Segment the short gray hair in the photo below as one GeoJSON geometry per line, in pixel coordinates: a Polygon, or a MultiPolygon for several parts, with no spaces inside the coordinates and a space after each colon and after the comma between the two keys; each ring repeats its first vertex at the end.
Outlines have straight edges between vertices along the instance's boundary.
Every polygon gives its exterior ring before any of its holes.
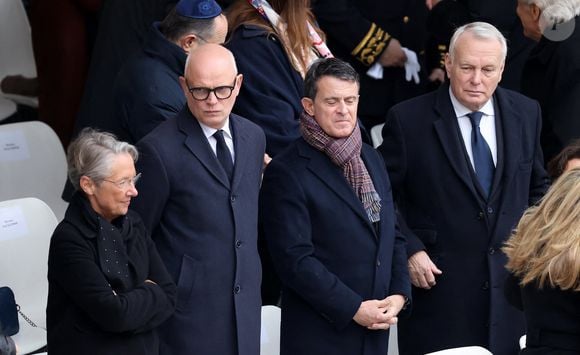
{"type": "Polygon", "coordinates": [[[101,132],[92,128],[84,128],[75,140],[69,144],[67,151],[68,173],[68,178],[76,190],[80,190],[80,180],[82,176],[86,176],[98,184],[108,177],[111,171],[111,161],[113,156],[127,153],[132,157],[134,162],[138,160],[138,151],[134,146],[126,142],[119,141],[113,134],[106,132],[101,132]]]}
{"type": "Polygon", "coordinates": [[[502,48],[501,56],[504,62],[507,55],[507,43],[505,38],[499,30],[491,24],[484,22],[473,22],[462,26],[456,29],[450,41],[449,50],[449,55],[452,61],[453,61],[455,55],[456,43],[461,35],[465,33],[471,33],[475,38],[483,40],[497,40],[500,44],[502,48]]]}
{"type": "Polygon", "coordinates": [[[542,17],[550,23],[548,24],[557,24],[570,21],[576,16],[580,15],[580,0],[519,0],[529,5],[534,4],[542,11],[542,17]]]}

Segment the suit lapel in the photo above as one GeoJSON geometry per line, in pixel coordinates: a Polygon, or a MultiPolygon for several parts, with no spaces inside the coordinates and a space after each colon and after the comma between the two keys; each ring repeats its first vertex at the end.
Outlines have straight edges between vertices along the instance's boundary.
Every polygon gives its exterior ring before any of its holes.
{"type": "Polygon", "coordinates": [[[226,188],[230,189],[230,182],[224,170],[220,165],[207,140],[200,126],[195,117],[194,118],[186,107],[177,117],[179,129],[185,133],[186,137],[184,143],[188,149],[200,162],[216,180],[223,184],[226,188]]]}
{"type": "MultiPolygon", "coordinates": [[[[518,166],[518,160],[521,153],[521,127],[524,117],[520,116],[522,114],[514,109],[514,104],[506,95],[504,90],[498,87],[496,91],[496,96],[498,104],[498,108],[500,111],[501,125],[503,140],[502,144],[503,148],[501,156],[503,159],[502,165],[503,169],[503,176],[499,176],[494,182],[499,183],[498,179],[503,181],[503,186],[508,186],[508,182],[512,179],[518,166]]],[[[493,188],[490,201],[498,196],[499,188],[493,188]]],[[[498,158],[499,161],[499,153],[498,158]]]]}
{"type": "Polygon", "coordinates": [[[443,85],[437,92],[434,108],[439,119],[434,121],[434,127],[449,163],[459,177],[472,192],[474,195],[478,195],[474,185],[464,153],[464,146],[458,133],[457,118],[449,97],[449,85],[443,85]]]}
{"type": "Polygon", "coordinates": [[[246,130],[244,130],[240,124],[238,116],[231,114],[230,117],[230,125],[232,130],[232,134],[234,142],[235,159],[232,183],[232,190],[236,190],[240,183],[244,173],[244,169],[247,165],[247,160],[250,155],[248,149],[250,146],[249,138],[246,130]]]}
{"type": "Polygon", "coordinates": [[[308,169],[323,182],[326,186],[349,206],[358,216],[364,220],[374,234],[374,229],[360,201],[354,191],[345,178],[340,168],[331,162],[331,160],[323,153],[310,146],[304,141],[302,141],[303,144],[298,146],[300,154],[305,157],[310,159],[308,169]]]}

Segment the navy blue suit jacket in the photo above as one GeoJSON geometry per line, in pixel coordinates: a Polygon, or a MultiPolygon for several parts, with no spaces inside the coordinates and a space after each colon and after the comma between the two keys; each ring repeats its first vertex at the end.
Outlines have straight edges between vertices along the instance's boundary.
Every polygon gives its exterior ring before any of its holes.
{"type": "Polygon", "coordinates": [[[443,273],[437,277],[437,285],[429,290],[413,288],[413,316],[399,324],[399,343],[402,354],[422,354],[451,347],[478,345],[487,347],[495,354],[517,354],[518,338],[524,333],[523,316],[506,302],[502,291],[507,272],[504,267],[507,259],[500,249],[525,209],[540,198],[548,186],[540,145],[541,115],[538,103],[512,91],[498,88],[494,95],[498,149],[498,160],[490,199],[483,197],[465,149],[449,94],[449,86],[443,85],[439,90],[396,105],[389,112],[383,132],[384,143],[378,148],[385,160],[393,188],[393,193],[406,223],[407,251],[409,256],[424,249],[443,273]]]}
{"type": "Polygon", "coordinates": [[[331,354],[335,355],[376,354],[387,354],[388,331],[370,331],[352,320],[362,301],[372,299],[382,299],[395,293],[409,296],[410,291],[403,237],[398,233],[389,180],[379,155],[369,145],[363,144],[362,156],[382,203],[379,227],[375,228],[369,220],[361,202],[339,168],[323,153],[312,147],[301,138],[273,160],[265,171],[260,198],[260,206],[265,236],[276,268],[283,283],[282,302],[281,355],[331,354]]]}
{"type": "Polygon", "coordinates": [[[160,328],[161,354],[186,355],[192,354],[255,355],[259,353],[261,300],[260,295],[261,268],[257,248],[258,195],[261,178],[265,140],[262,130],[254,124],[237,115],[229,115],[234,141],[235,158],[234,175],[231,183],[212,150],[199,124],[186,106],[175,119],[165,121],[139,142],[138,147],[141,155],[136,166],[143,176],[138,187],[140,193],[131,206],[140,213],[146,225],[151,231],[158,250],[177,286],[176,313],[160,328]]]}

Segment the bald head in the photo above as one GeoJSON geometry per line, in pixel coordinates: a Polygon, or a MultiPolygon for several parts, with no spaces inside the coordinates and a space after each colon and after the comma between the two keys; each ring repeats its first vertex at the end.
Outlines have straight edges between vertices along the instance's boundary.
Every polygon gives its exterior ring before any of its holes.
{"type": "Polygon", "coordinates": [[[235,75],[237,72],[237,67],[233,53],[223,46],[219,44],[208,43],[198,47],[189,54],[186,61],[185,69],[185,73],[192,71],[196,72],[210,69],[225,70],[230,70],[235,75]]]}
{"type": "Polygon", "coordinates": [[[196,119],[207,126],[217,129],[222,128],[230,114],[242,83],[242,75],[237,74],[237,68],[233,54],[227,49],[221,45],[208,43],[200,46],[191,52],[186,61],[184,76],[179,79],[186,96],[189,109],[196,119]]]}

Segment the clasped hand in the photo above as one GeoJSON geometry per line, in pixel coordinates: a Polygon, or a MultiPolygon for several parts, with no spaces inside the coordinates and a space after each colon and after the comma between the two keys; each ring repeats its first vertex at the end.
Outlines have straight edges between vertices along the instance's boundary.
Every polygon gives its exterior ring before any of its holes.
{"type": "Polygon", "coordinates": [[[368,300],[362,302],[358,310],[353,318],[356,323],[371,330],[386,330],[392,325],[396,324],[398,320],[397,316],[403,307],[405,302],[403,295],[392,295],[380,300],[368,300]]]}

